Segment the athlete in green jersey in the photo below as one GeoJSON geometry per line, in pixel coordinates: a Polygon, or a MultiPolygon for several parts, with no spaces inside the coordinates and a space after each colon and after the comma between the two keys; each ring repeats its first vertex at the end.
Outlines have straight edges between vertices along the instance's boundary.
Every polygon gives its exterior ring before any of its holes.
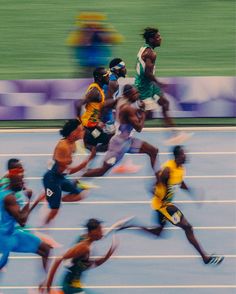
{"type": "Polygon", "coordinates": [[[143,35],[146,43],[143,47],[141,47],[138,53],[137,58],[135,84],[140,94],[140,97],[145,103],[147,113],[147,117],[151,118],[153,110],[154,112],[157,108],[157,104],[161,106],[164,119],[165,125],[169,127],[173,126],[174,124],[172,120],[168,114],[169,106],[169,102],[166,98],[161,88],[165,85],[156,79],[155,74],[155,65],[157,54],[154,50],[154,48],[159,47],[162,39],[158,29],[152,28],[145,28],[143,35]]]}
{"type": "MultiPolygon", "coordinates": [[[[158,105],[161,107],[165,125],[167,127],[174,127],[174,123],[172,119],[169,115],[169,102],[165,96],[162,90],[166,85],[157,80],[155,76],[155,65],[157,54],[154,50],[156,47],[160,47],[162,39],[160,33],[158,29],[146,27],[144,31],[143,36],[145,42],[145,46],[141,47],[138,53],[137,58],[135,84],[140,94],[140,98],[144,101],[145,105],[146,115],[146,119],[153,117],[153,113],[158,109],[158,105]]],[[[192,136],[192,134],[188,134],[184,132],[176,132],[176,130],[173,130],[171,138],[165,141],[165,145],[176,145],[181,144],[192,136]]]]}

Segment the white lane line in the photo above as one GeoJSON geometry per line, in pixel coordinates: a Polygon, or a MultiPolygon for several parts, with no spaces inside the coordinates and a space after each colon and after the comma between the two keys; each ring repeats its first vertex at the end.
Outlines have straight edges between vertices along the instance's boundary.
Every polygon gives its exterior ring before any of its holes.
{"type": "MultiPolygon", "coordinates": [[[[59,133],[57,132],[61,129],[57,128],[52,128],[48,129],[40,128],[32,129],[22,128],[18,129],[10,128],[1,128],[0,131],[0,133],[59,133]]],[[[199,127],[177,127],[176,130],[182,130],[189,131],[187,130],[194,131],[232,131],[236,130],[236,126],[218,126],[220,127],[213,126],[203,127],[205,126],[199,127]]],[[[167,132],[167,130],[166,128],[158,127],[145,127],[147,128],[143,128],[142,132],[154,132],[158,131],[163,132],[167,132]]]]}
{"type": "MultiPolygon", "coordinates": [[[[84,205],[82,204],[89,205],[105,205],[124,204],[145,204],[150,205],[151,201],[82,201],[78,202],[62,202],[63,205],[72,205],[70,204],[77,205],[84,205]]],[[[222,204],[235,204],[236,202],[236,200],[181,200],[177,201],[173,201],[172,203],[179,204],[194,204],[203,203],[222,204]]],[[[43,205],[46,203],[44,202],[40,202],[39,205],[43,205]]],[[[34,202],[30,202],[31,206],[34,202]]],[[[23,203],[26,204],[26,202],[23,203]]]]}
{"type": "MultiPolygon", "coordinates": [[[[206,289],[219,289],[217,288],[226,289],[231,289],[236,288],[236,285],[224,285],[220,284],[208,285],[200,285],[196,284],[188,285],[139,285],[135,284],[137,285],[109,285],[111,286],[104,285],[94,286],[86,285],[88,286],[83,286],[84,289],[193,289],[197,288],[206,289]]],[[[38,286],[0,286],[1,291],[2,290],[19,290],[23,289],[32,290],[38,290],[38,286]]],[[[59,289],[62,287],[58,286],[53,286],[52,289],[59,289]]]]}
{"type": "MultiPolygon", "coordinates": [[[[58,227],[42,227],[40,228],[26,228],[23,230],[32,231],[72,231],[83,231],[86,229],[83,227],[73,227],[75,228],[65,227],[62,228],[58,227]]],[[[236,226],[207,226],[199,227],[201,226],[196,226],[192,228],[195,230],[236,230],[236,226]]],[[[181,230],[181,228],[175,227],[166,227],[168,228],[164,228],[164,230],[181,230]]],[[[138,228],[130,228],[127,230],[141,230],[138,228]]],[[[110,230],[112,228],[108,227],[103,228],[106,230],[110,230]]]]}
{"type": "MultiPolygon", "coordinates": [[[[188,255],[122,255],[118,256],[112,256],[109,258],[114,259],[124,260],[129,259],[200,259],[201,257],[202,256],[188,255]]],[[[19,260],[32,259],[41,259],[41,257],[39,256],[31,255],[33,256],[26,255],[28,256],[10,256],[9,259],[19,260]]],[[[225,258],[236,258],[236,255],[224,255],[225,258]]],[[[54,259],[62,257],[59,255],[57,256],[50,256],[49,259],[54,259]]],[[[103,256],[91,256],[91,258],[100,258],[103,256]]]]}
{"type": "MultiPolygon", "coordinates": [[[[122,179],[148,179],[155,178],[155,176],[130,176],[127,175],[123,176],[106,176],[98,177],[82,178],[85,179],[97,179],[104,180],[115,179],[113,180],[122,179]]],[[[226,178],[236,178],[236,175],[197,175],[193,176],[185,176],[185,178],[217,178],[221,179],[226,178]]],[[[26,180],[42,180],[42,177],[25,177],[26,180]]],[[[72,177],[69,178],[73,179],[78,179],[79,177],[80,176],[76,176],[72,177]]]]}
{"type": "MultiPolygon", "coordinates": [[[[1,157],[23,156],[24,157],[48,157],[48,156],[52,157],[53,154],[49,153],[17,153],[19,154],[15,153],[13,154],[11,153],[1,153],[0,156],[1,157]]],[[[186,152],[187,155],[214,155],[212,156],[219,155],[236,155],[236,151],[217,151],[213,152],[186,152]]],[[[87,153],[75,153],[74,156],[86,156],[89,154],[87,153]]],[[[170,152],[160,152],[159,155],[168,155],[173,154],[170,152]]],[[[138,157],[143,155],[145,154],[125,154],[132,157],[134,156],[138,156],[138,157]]],[[[97,153],[97,156],[104,156],[105,153],[97,153]]]]}

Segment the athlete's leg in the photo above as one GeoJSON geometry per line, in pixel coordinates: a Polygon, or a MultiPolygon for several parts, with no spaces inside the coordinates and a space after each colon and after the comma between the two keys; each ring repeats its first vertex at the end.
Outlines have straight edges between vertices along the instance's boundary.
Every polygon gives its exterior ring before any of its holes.
{"type": "Polygon", "coordinates": [[[189,242],[191,243],[201,256],[205,264],[207,264],[214,260],[213,263],[217,264],[223,261],[223,257],[215,256],[214,257],[207,255],[207,254],[201,246],[194,234],[193,229],[191,225],[184,216],[182,212],[176,207],[177,206],[172,205],[167,207],[167,211],[171,217],[170,220],[174,225],[179,227],[183,229],[189,242]]]}
{"type": "Polygon", "coordinates": [[[157,165],[156,167],[157,162],[158,148],[157,148],[150,144],[144,141],[141,146],[139,150],[139,153],[144,153],[148,155],[150,157],[151,165],[155,172],[157,171],[157,165]]]}
{"type": "Polygon", "coordinates": [[[62,199],[63,202],[74,202],[79,201],[85,198],[87,194],[88,191],[86,191],[83,189],[77,186],[76,182],[69,180],[71,179],[64,178],[61,182],[61,187],[62,191],[69,192],[69,193],[63,196],[62,199]]]}
{"type": "Polygon", "coordinates": [[[180,222],[175,225],[181,228],[185,231],[186,236],[188,240],[194,247],[199,253],[201,256],[204,262],[204,263],[208,263],[211,257],[205,252],[199,243],[194,234],[192,226],[189,223],[183,215],[182,216],[180,222]]]}
{"type": "Polygon", "coordinates": [[[8,251],[4,251],[6,252],[2,252],[2,255],[0,259],[0,271],[5,267],[8,261],[9,256],[10,252],[8,251]]]}
{"type": "Polygon", "coordinates": [[[43,194],[42,192],[34,202],[32,206],[30,208],[30,212],[41,202],[45,200],[46,198],[45,192],[43,192],[43,194]]]}
{"type": "Polygon", "coordinates": [[[58,214],[59,208],[51,208],[49,213],[47,215],[44,221],[45,226],[46,225],[50,223],[56,216],[58,214]]]}
{"type": "Polygon", "coordinates": [[[87,177],[102,176],[122,159],[125,153],[125,152],[129,150],[131,144],[131,140],[126,140],[119,135],[115,135],[111,140],[109,144],[108,150],[105,155],[104,159],[103,164],[101,167],[93,169],[89,169],[88,171],[83,174],[83,177],[87,177]]]}
{"type": "Polygon", "coordinates": [[[158,100],[158,104],[161,106],[162,110],[163,117],[165,124],[166,127],[173,127],[175,125],[172,119],[169,115],[169,102],[166,97],[162,94],[161,94],[159,99],[158,100]]]}
{"type": "Polygon", "coordinates": [[[13,249],[16,245],[17,244],[17,240],[16,237],[11,234],[10,235],[6,234],[1,234],[0,237],[0,252],[1,256],[0,261],[0,271],[5,267],[8,261],[9,256],[13,249]]]}
{"type": "Polygon", "coordinates": [[[48,259],[50,252],[50,251],[52,247],[47,244],[44,242],[42,242],[39,247],[37,252],[36,253],[42,257],[43,268],[44,268],[46,272],[47,269],[47,265],[48,259]]]}
{"type": "Polygon", "coordinates": [[[102,166],[98,168],[90,169],[89,169],[81,176],[84,177],[99,177],[104,175],[113,165],[109,164],[108,164],[104,161],[102,166]]]}
{"type": "Polygon", "coordinates": [[[158,211],[155,211],[156,215],[156,219],[158,224],[158,226],[152,227],[147,227],[140,225],[130,223],[130,224],[122,226],[116,230],[122,230],[130,228],[136,228],[140,229],[141,232],[145,232],[156,236],[160,236],[166,224],[166,220],[164,216],[158,211]]]}
{"type": "Polygon", "coordinates": [[[75,202],[83,200],[86,197],[87,191],[83,191],[77,194],[67,194],[62,197],[62,201],[65,202],[75,202]]]}

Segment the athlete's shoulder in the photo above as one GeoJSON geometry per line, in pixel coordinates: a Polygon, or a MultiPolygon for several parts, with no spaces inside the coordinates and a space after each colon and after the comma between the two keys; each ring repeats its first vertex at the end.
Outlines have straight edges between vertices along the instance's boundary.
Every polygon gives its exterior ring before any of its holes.
{"type": "Polygon", "coordinates": [[[113,81],[117,82],[118,78],[117,77],[114,73],[111,73],[109,77],[109,81],[113,81]]]}
{"type": "Polygon", "coordinates": [[[171,169],[176,167],[176,165],[174,160],[169,160],[165,162],[162,164],[162,169],[166,168],[170,168],[171,169]]]}
{"type": "Polygon", "coordinates": [[[13,192],[14,191],[12,191],[9,189],[2,189],[0,192],[0,201],[2,201],[6,203],[12,203],[12,201],[15,202],[16,198],[13,192]]]}
{"type": "Polygon", "coordinates": [[[66,139],[63,139],[59,140],[56,146],[56,149],[65,148],[69,147],[68,146],[68,141],[67,143],[66,139]]]}
{"type": "Polygon", "coordinates": [[[142,56],[148,58],[155,59],[157,54],[156,53],[151,47],[147,47],[143,52],[142,56]]]}

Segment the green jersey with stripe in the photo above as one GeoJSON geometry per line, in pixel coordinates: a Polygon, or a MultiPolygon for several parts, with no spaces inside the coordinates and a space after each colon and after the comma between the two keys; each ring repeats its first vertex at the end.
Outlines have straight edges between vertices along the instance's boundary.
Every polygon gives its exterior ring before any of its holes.
{"type": "MultiPolygon", "coordinates": [[[[156,95],[160,96],[161,92],[162,93],[160,88],[147,78],[145,74],[145,63],[142,57],[143,52],[149,47],[152,51],[153,49],[147,44],[146,44],[142,47],[141,47],[137,55],[136,70],[135,81],[135,85],[138,90],[140,94],[140,99],[145,100],[143,99],[152,98],[156,95]]],[[[153,73],[155,76],[155,65],[153,69],[153,73]]]]}

